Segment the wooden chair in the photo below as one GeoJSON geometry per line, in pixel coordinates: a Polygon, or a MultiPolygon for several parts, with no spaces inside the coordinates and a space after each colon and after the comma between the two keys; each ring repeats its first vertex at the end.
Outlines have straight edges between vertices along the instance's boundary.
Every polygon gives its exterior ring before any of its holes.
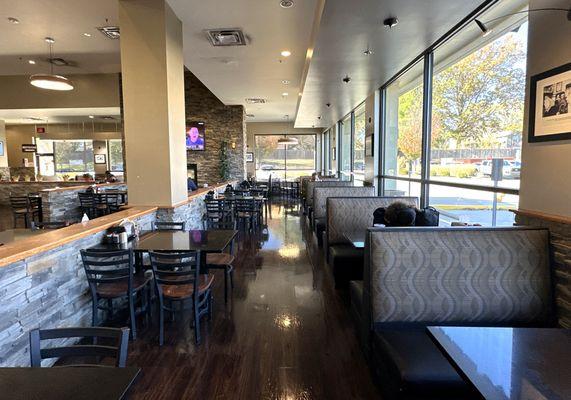
{"type": "Polygon", "coordinates": [[[174,304],[177,302],[184,306],[185,301],[191,300],[193,309],[195,339],[196,345],[200,344],[200,319],[203,315],[208,314],[208,319],[211,320],[212,310],[212,294],[211,289],[214,277],[208,274],[200,274],[200,251],[195,252],[187,252],[167,253],[149,252],[152,267],[154,275],[154,283],[159,305],[159,346],[164,344],[164,310],[170,311],[174,317],[174,304]],[[168,307],[164,301],[168,301],[168,307]]]}
{"type": "Polygon", "coordinates": [[[32,214],[29,200],[27,196],[10,196],[10,201],[13,217],[14,223],[13,225],[16,229],[18,219],[23,217],[25,227],[28,228],[32,214]]]}
{"type": "MultiPolygon", "coordinates": [[[[233,264],[235,259],[234,254],[234,241],[231,241],[229,248],[229,253],[208,253],[206,256],[207,269],[219,269],[224,271],[224,294],[225,304],[228,300],[228,281],[230,281],[231,288],[234,288],[233,278],[234,272],[233,264]]],[[[207,228],[210,230],[236,230],[236,225],[235,221],[207,221],[207,228]]]]}
{"type": "Polygon", "coordinates": [[[154,230],[161,231],[186,231],[186,223],[185,221],[175,222],[155,221],[154,224],[154,230]]]}
{"type": "MultiPolygon", "coordinates": [[[[31,367],[41,367],[42,360],[46,359],[70,357],[110,357],[115,359],[114,366],[124,368],[127,360],[129,328],[80,327],[75,328],[63,328],[42,330],[36,329],[29,332],[31,367]],[[87,337],[93,338],[93,344],[82,344],[67,346],[61,346],[46,348],[41,348],[41,340],[58,339],[85,338],[87,337]],[[97,338],[114,339],[115,345],[97,345],[97,338]]],[[[65,365],[68,366],[88,366],[92,367],[97,366],[102,367],[105,365],[97,364],[82,364],[80,365],[65,365]]]]}
{"type": "Polygon", "coordinates": [[[150,279],[142,273],[134,275],[134,258],[132,250],[100,250],[81,250],[81,255],[92,297],[92,326],[98,326],[98,310],[100,309],[108,312],[109,319],[113,317],[113,299],[126,297],[128,301],[131,330],[132,339],[136,340],[136,315],[146,311],[148,316],[150,312],[150,303],[149,288],[150,279]],[[142,303],[138,314],[135,307],[136,296],[142,292],[142,303]],[[107,301],[107,306],[99,305],[101,299],[107,301]]]}

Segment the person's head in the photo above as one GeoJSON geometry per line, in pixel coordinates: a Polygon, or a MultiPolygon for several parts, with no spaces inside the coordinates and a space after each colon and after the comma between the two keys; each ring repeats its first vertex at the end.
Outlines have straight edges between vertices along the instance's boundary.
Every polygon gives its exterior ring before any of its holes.
{"type": "Polygon", "coordinates": [[[566,100],[571,101],[571,83],[568,83],[566,86],[565,91],[566,100]]]}
{"type": "Polygon", "coordinates": [[[403,202],[398,201],[389,205],[386,209],[384,218],[387,223],[387,226],[414,226],[416,217],[416,212],[415,207],[410,205],[403,202]]]}
{"type": "Polygon", "coordinates": [[[189,136],[191,141],[194,142],[198,141],[199,137],[199,131],[197,127],[191,127],[189,130],[189,136]]]}

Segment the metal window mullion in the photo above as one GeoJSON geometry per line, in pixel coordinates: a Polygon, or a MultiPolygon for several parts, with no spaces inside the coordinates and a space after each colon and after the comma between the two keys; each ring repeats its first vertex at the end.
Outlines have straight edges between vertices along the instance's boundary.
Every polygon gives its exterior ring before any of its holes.
{"type": "Polygon", "coordinates": [[[384,176],[385,158],[384,150],[385,146],[386,130],[385,128],[386,124],[386,87],[380,88],[379,121],[379,142],[377,151],[378,151],[379,162],[378,163],[379,187],[378,194],[382,197],[384,194],[384,188],[385,180],[384,176]]]}
{"type": "Polygon", "coordinates": [[[433,66],[433,53],[431,52],[425,55],[424,60],[423,87],[423,106],[422,129],[421,177],[421,196],[420,203],[423,208],[429,205],[429,187],[428,182],[430,175],[430,161],[431,139],[432,117],[432,100],[433,66]]]}

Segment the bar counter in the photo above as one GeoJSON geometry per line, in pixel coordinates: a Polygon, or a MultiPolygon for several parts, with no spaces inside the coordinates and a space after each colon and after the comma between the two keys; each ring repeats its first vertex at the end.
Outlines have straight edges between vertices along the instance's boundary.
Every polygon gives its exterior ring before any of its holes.
{"type": "MultiPolygon", "coordinates": [[[[62,229],[50,231],[0,246],[0,331],[0,367],[29,366],[28,334],[30,330],[39,327],[44,329],[69,326],[91,326],[91,299],[88,293],[88,287],[79,250],[92,247],[102,242],[106,229],[127,218],[139,226],[141,230],[151,230],[155,221],[187,221],[187,229],[202,228],[202,221],[205,210],[204,199],[207,193],[212,190],[222,191],[227,183],[223,183],[198,190],[190,193],[187,199],[171,207],[136,206],[83,223],[78,223],[62,229]]],[[[61,188],[47,193],[74,193],[75,188],[61,188]]]]}

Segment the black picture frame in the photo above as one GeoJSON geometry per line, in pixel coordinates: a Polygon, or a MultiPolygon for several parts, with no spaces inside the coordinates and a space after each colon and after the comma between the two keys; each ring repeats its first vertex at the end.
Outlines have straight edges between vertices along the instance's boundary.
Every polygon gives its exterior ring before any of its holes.
{"type": "MultiPolygon", "coordinates": [[[[531,143],[566,140],[571,139],[571,109],[568,111],[570,118],[566,118],[562,125],[565,127],[559,132],[545,134],[539,134],[538,129],[538,123],[536,115],[539,111],[536,107],[540,107],[544,114],[544,104],[537,104],[537,99],[538,89],[543,89],[548,86],[554,86],[557,91],[557,85],[561,83],[561,88],[564,89],[562,82],[557,82],[551,85],[542,86],[541,81],[571,72],[571,63],[558,67],[530,77],[530,84],[529,107],[528,112],[529,116],[528,137],[528,142],[531,143]]],[[[571,104],[571,99],[566,100],[571,104]]]]}
{"type": "Polygon", "coordinates": [[[246,162],[249,163],[253,163],[254,161],[254,153],[252,152],[247,152],[246,155],[246,162]]]}

